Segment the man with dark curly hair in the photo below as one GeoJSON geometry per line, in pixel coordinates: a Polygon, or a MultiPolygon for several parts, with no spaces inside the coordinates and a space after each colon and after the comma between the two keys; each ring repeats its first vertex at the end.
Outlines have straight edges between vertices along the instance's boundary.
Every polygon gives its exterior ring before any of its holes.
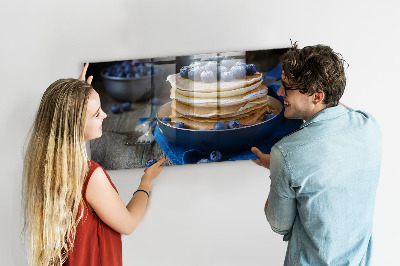
{"type": "Polygon", "coordinates": [[[368,113],[351,109],[339,103],[346,85],[344,62],[340,54],[336,53],[328,46],[316,45],[300,49],[294,48],[282,55],[282,85],[276,93],[284,99],[284,116],[289,119],[304,119],[300,128],[283,138],[272,147],[270,154],[263,154],[257,147],[252,148],[253,153],[260,158],[252,160],[257,164],[270,169],[271,186],[265,209],[267,219],[273,231],[283,235],[288,244],[284,265],[371,265],[372,227],[375,196],[379,178],[381,159],[381,133],[377,121],[368,113]]]}

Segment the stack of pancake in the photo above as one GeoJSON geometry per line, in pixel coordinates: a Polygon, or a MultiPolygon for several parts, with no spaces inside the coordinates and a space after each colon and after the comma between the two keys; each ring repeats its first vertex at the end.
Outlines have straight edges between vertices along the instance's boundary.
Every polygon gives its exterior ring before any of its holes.
{"type": "Polygon", "coordinates": [[[242,79],[234,79],[230,81],[224,81],[220,80],[208,83],[200,81],[194,81],[190,79],[183,78],[178,74],[169,75],[167,78],[171,85],[172,110],[171,121],[176,123],[183,122],[187,128],[199,130],[212,130],[217,122],[225,122],[227,125],[230,120],[238,120],[242,127],[256,124],[262,122],[265,114],[270,112],[267,102],[268,102],[267,89],[262,83],[262,74],[257,72],[251,76],[246,76],[242,79]]]}

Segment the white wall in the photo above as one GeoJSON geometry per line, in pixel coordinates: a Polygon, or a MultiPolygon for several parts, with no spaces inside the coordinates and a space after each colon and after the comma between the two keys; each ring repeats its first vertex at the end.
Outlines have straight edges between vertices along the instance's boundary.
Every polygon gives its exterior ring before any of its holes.
{"type": "MultiPolygon", "coordinates": [[[[21,197],[22,148],[42,93],[52,81],[62,77],[77,77],[82,62],[211,52],[262,49],[289,46],[289,37],[299,42],[300,47],[321,43],[329,45],[342,54],[349,63],[347,88],[342,101],[356,109],[366,110],[377,117],[383,132],[383,157],[380,183],[378,189],[374,222],[375,265],[395,265],[399,246],[397,241],[400,237],[398,197],[399,177],[398,169],[399,147],[398,134],[399,92],[398,77],[400,60],[398,49],[399,33],[398,4],[394,1],[251,1],[208,1],[70,1],[48,1],[1,1],[0,6],[0,22],[1,136],[1,232],[0,265],[26,265],[26,259],[19,236],[22,224],[20,203],[21,197]]],[[[155,185],[152,202],[145,220],[132,235],[123,238],[125,265],[282,265],[285,246],[280,237],[271,231],[262,213],[264,202],[268,193],[268,172],[245,161],[197,166],[166,167],[155,185]]],[[[123,199],[127,201],[136,187],[141,170],[110,171],[123,199]]]]}

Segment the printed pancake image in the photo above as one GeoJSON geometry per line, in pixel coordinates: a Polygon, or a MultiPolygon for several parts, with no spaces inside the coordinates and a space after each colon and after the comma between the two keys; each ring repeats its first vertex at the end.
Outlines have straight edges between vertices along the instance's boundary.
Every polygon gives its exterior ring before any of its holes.
{"type": "Polygon", "coordinates": [[[207,93],[200,93],[203,94],[199,97],[195,97],[198,95],[187,96],[183,95],[173,88],[171,90],[171,98],[179,101],[186,104],[194,106],[210,107],[229,106],[235,105],[243,103],[248,103],[258,99],[259,98],[266,96],[267,92],[268,92],[267,88],[263,85],[259,85],[259,86],[247,92],[244,90],[242,94],[238,95],[228,96],[218,92],[218,90],[215,94],[207,93]]]}
{"type": "Polygon", "coordinates": [[[222,117],[220,118],[231,117],[233,113],[238,115],[248,113],[256,109],[258,109],[265,105],[268,100],[268,96],[264,96],[251,102],[246,102],[236,105],[227,106],[205,107],[189,105],[186,104],[174,99],[172,102],[172,109],[182,116],[194,117],[209,118],[215,118],[222,117]]]}
{"type": "Polygon", "coordinates": [[[242,62],[228,58],[221,61],[212,61],[208,60],[195,62],[188,66],[181,68],[180,73],[169,75],[167,78],[171,85],[171,93],[170,98],[173,99],[171,106],[172,110],[170,117],[173,123],[183,122],[186,128],[198,130],[213,130],[216,123],[223,122],[227,124],[233,120],[237,120],[241,127],[253,125],[264,121],[264,115],[273,111],[268,105],[267,87],[262,84],[262,74],[256,71],[255,65],[247,65],[242,62]]]}
{"type": "Polygon", "coordinates": [[[167,79],[171,84],[172,87],[179,90],[193,92],[216,92],[218,89],[218,92],[231,91],[238,89],[242,89],[248,87],[257,83],[262,83],[262,74],[258,72],[251,76],[246,76],[241,79],[235,79],[230,81],[226,81],[218,80],[210,83],[199,81],[195,81],[181,77],[178,72],[178,74],[168,75],[167,79]]]}
{"type": "Polygon", "coordinates": [[[239,115],[231,117],[223,118],[219,117],[215,119],[204,118],[206,119],[199,118],[195,118],[187,116],[184,116],[178,113],[174,110],[172,110],[171,120],[177,123],[182,121],[188,128],[200,130],[212,130],[217,122],[228,122],[232,120],[237,120],[243,126],[248,126],[262,122],[265,114],[269,109],[267,105],[262,106],[264,107],[254,110],[254,111],[244,115],[239,115]]]}

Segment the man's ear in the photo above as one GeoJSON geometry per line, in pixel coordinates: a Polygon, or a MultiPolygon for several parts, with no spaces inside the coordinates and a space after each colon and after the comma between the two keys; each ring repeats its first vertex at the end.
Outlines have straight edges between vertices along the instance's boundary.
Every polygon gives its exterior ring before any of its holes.
{"type": "Polygon", "coordinates": [[[317,92],[313,94],[313,102],[314,104],[321,103],[322,103],[325,97],[324,93],[322,92],[317,92]]]}

